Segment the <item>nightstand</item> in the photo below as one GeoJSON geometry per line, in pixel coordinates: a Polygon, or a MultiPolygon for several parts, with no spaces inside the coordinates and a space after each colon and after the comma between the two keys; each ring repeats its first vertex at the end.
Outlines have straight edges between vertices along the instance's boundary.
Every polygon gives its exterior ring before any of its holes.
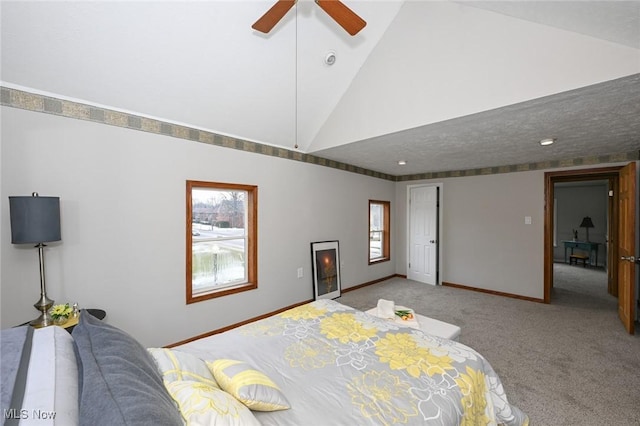
{"type": "MultiPolygon", "coordinates": [[[[106,316],[106,311],[99,309],[80,309],[80,316],[84,312],[88,313],[102,321],[106,316]]],[[[71,333],[74,327],[78,324],[79,316],[74,318],[70,318],[66,323],[59,326],[65,329],[70,333],[71,333]]],[[[29,321],[19,325],[20,326],[29,325],[29,321]]]]}
{"type": "Polygon", "coordinates": [[[80,314],[76,317],[72,317],[64,324],[59,326],[65,329],[70,333],[71,333],[73,329],[78,323],[80,316],[87,313],[99,319],[99,320],[103,320],[106,316],[106,311],[99,309],[81,309],[80,314]]]}

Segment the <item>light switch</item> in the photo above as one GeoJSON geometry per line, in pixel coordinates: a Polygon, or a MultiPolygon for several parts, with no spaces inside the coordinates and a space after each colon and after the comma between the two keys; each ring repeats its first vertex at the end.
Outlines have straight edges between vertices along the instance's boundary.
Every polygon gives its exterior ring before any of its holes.
{"type": "Polygon", "coordinates": [[[532,218],[529,216],[525,216],[525,224],[527,225],[531,225],[532,223],[532,218]]]}

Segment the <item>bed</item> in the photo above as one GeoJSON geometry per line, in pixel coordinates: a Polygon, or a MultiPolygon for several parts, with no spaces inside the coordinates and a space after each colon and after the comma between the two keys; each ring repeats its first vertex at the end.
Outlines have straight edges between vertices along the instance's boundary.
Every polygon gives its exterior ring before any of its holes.
{"type": "MultiPolygon", "coordinates": [[[[203,425],[208,424],[241,425],[485,425],[527,425],[529,417],[509,403],[499,378],[485,358],[467,346],[384,320],[330,300],[318,300],[234,329],[172,348],[144,348],[126,333],[87,315],[83,315],[72,336],[56,326],[34,331],[33,338],[42,333],[55,334],[60,346],[66,346],[66,366],[52,373],[54,387],[61,373],[68,379],[64,384],[72,398],[53,398],[39,410],[55,412],[59,403],[64,409],[65,422],[48,424],[125,425],[203,425]],[[69,346],[78,367],[69,373],[69,346]]],[[[34,410],[28,397],[17,406],[19,399],[11,390],[21,391],[20,378],[3,365],[3,409],[12,415],[27,412],[20,424],[29,424],[34,410]]],[[[3,329],[3,361],[24,358],[17,355],[21,343],[7,345],[12,354],[5,353],[5,333],[3,329]]],[[[35,392],[27,383],[25,395],[35,392]]]]}

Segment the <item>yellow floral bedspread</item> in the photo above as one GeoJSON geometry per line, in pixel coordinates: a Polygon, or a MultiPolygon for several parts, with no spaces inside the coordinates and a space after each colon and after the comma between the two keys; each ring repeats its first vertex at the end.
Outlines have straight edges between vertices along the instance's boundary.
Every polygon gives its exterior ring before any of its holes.
{"type": "Polygon", "coordinates": [[[472,349],[459,343],[394,324],[348,307],[332,300],[319,300],[230,331],[193,342],[175,349],[194,353],[203,359],[234,358],[245,361],[266,374],[278,385],[293,407],[284,411],[254,413],[260,422],[267,425],[528,425],[528,416],[509,403],[499,378],[485,358],[472,349]]]}

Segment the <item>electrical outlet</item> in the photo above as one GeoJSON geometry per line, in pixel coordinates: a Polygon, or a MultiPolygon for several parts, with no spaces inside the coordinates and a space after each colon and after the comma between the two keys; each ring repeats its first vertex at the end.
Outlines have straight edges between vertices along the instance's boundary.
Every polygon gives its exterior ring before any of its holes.
{"type": "Polygon", "coordinates": [[[297,276],[298,278],[302,278],[303,276],[303,268],[301,267],[297,269],[297,276]]]}

